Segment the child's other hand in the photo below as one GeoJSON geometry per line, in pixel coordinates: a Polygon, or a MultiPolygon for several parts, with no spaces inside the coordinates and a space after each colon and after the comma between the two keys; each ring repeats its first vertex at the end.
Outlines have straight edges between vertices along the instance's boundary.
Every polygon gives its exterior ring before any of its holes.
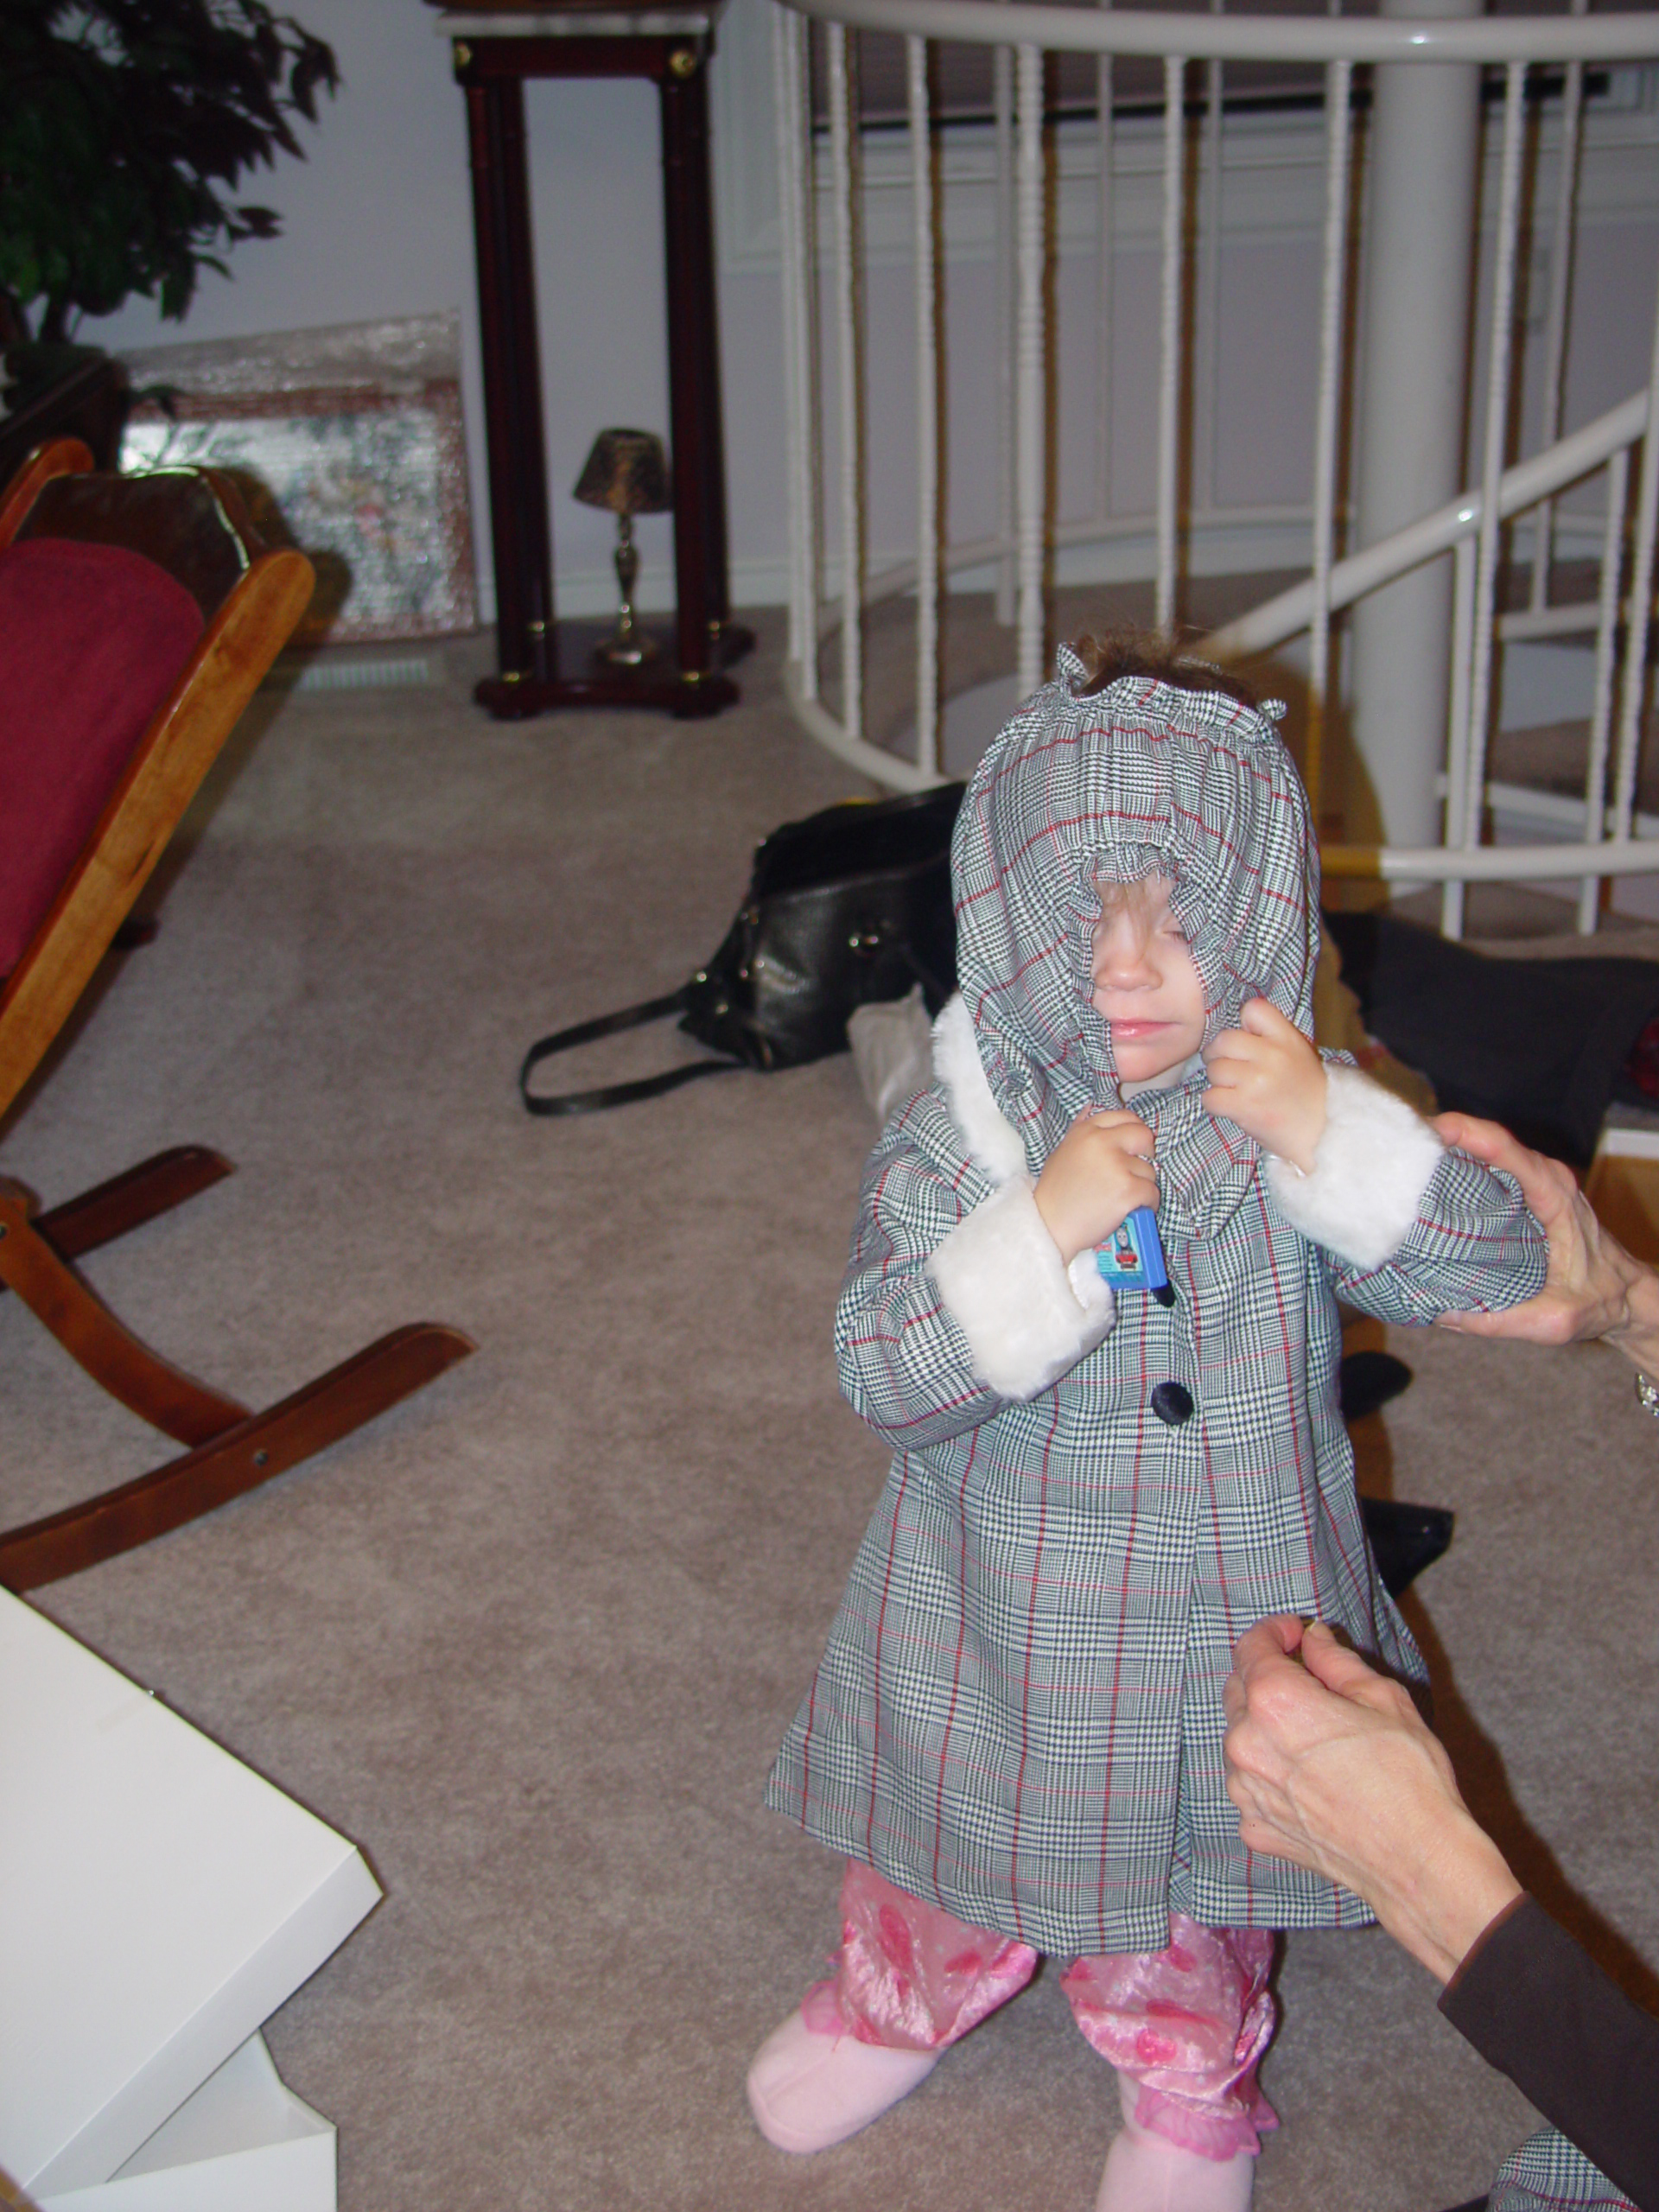
{"type": "Polygon", "coordinates": [[[1103,1243],[1136,1207],[1157,1207],[1159,1193],[1151,1159],[1154,1140],[1150,1128],[1134,1114],[1120,1109],[1102,1109],[1081,1114],[1049,1158],[1038,1178],[1034,1195],[1039,1211],[1067,1266],[1082,1249],[1103,1243]]]}
{"type": "Polygon", "coordinates": [[[1326,1122],[1326,1081],[1324,1064],[1311,1042],[1267,1000],[1257,998],[1245,1003],[1239,1028],[1217,1036],[1204,1055],[1211,1083],[1202,1103],[1213,1116],[1232,1121],[1266,1149],[1308,1173],[1326,1122]]]}

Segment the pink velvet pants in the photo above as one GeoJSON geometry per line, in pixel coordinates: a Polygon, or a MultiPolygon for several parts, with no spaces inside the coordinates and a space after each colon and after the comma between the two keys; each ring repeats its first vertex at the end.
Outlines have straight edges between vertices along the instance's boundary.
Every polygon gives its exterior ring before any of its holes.
{"type": "MultiPolygon", "coordinates": [[[[1081,2033],[1135,2092],[1124,2103],[1140,2126],[1197,2153],[1219,2159],[1260,2149],[1260,2132],[1278,2123],[1256,2082],[1256,2069],[1275,2025],[1275,2003],[1267,1986],[1275,1942],[1270,1930],[1210,1929],[1172,1912],[1170,1945],[1162,1952],[1077,1958],[1060,1981],[1081,2033]]],[[[1024,1943],[974,1927],[899,1890],[870,1867],[849,1861],[841,1896],[842,1939],[834,1976],[810,1991],[803,2009],[808,2025],[823,2033],[849,2032],[865,2043],[918,2051],[944,2050],[1027,1985],[1037,1967],[1038,1953],[1024,1943]]]]}

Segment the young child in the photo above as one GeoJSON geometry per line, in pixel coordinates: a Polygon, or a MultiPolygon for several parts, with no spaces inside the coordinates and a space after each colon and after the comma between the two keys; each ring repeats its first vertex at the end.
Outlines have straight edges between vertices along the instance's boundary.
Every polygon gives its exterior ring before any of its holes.
{"type": "Polygon", "coordinates": [[[1071,1961],[1062,1983],[1083,2035],[1116,2070],[1124,2119],[1101,2185],[1101,2212],[1243,2212],[1269,2110],[1255,2082],[1275,2018],[1267,1981],[1278,1928],[1365,1924],[1359,1900],[1297,1867],[1246,1852],[1224,1785],[1222,1688],[1243,1628],[1274,1611],[1321,1618],[1396,1675],[1421,1682],[1424,1667],[1369,1557],[1336,1391],[1341,1337],[1335,1296],[1395,1323],[1519,1302],[1543,1284],[1545,1241],[1516,1195],[1393,1097],[1307,1042],[1318,930],[1317,863],[1302,787],[1274,729],[1205,668],[1084,642],[992,746],[964,797],[952,850],[960,989],[935,1025],[934,1083],[894,1113],[869,1162],[836,1332],[843,1389],[895,1453],[817,1674],[772,1772],[766,1802],[847,1859],[837,1967],[760,2050],[748,2079],[753,2113],[772,2143],[804,2153],[843,2139],[912,2090],[950,2045],[1027,1982],[1041,1952],[1071,1961]],[[1137,1205],[1155,1206],[1174,1302],[1106,1285],[1095,1253],[1137,1205]]]}

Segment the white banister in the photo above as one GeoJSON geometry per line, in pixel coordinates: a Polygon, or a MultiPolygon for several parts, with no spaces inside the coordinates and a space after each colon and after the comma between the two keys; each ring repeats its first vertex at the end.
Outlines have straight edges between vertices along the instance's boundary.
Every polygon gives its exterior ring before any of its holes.
{"type": "Polygon", "coordinates": [[[1659,13],[1592,15],[1587,0],[1547,0],[1559,13],[1489,17],[1478,0],[1382,0],[1376,16],[1229,14],[1225,0],[1154,9],[1113,0],[781,0],[772,56],[780,183],[789,620],[785,693],[798,721],[847,762],[893,789],[923,789],[1046,677],[1052,573],[1145,579],[1160,626],[1175,625],[1189,565],[1231,535],[1239,568],[1266,565],[1293,532],[1308,532],[1304,577],[1198,644],[1218,661],[1256,657],[1308,633],[1306,776],[1317,823],[1330,822],[1331,731],[1345,727],[1396,845],[1328,845],[1329,873],[1440,886],[1442,927],[1460,932],[1469,884],[1573,881],[1580,929],[1592,929],[1608,881],[1659,869],[1659,819],[1637,814],[1659,503],[1659,300],[1647,389],[1564,437],[1565,391],[1580,387],[1572,296],[1579,234],[1608,200],[1604,162],[1631,164],[1649,129],[1628,72],[1592,80],[1592,67],[1659,60],[1659,13]],[[1267,176],[1290,175],[1314,152],[1299,120],[1258,118],[1230,63],[1282,60],[1323,67],[1323,223],[1287,286],[1272,343],[1317,344],[1309,420],[1311,494],[1272,489],[1287,419],[1252,462],[1262,490],[1230,503],[1243,345],[1234,252],[1249,253],[1267,176]],[[1501,641],[1586,639],[1592,702],[1582,800],[1488,780],[1501,641]],[[973,569],[994,593],[1014,666],[946,712],[941,677],[944,579],[973,569]],[[866,624],[882,601],[884,630],[913,612],[915,728],[882,745],[868,740],[866,624]],[[1493,156],[1483,393],[1469,405],[1466,333],[1482,142],[1493,156]],[[902,111],[861,121],[856,35],[864,27],[902,40],[902,111]],[[970,338],[982,365],[953,375],[940,257],[948,238],[964,270],[950,317],[995,316],[970,338]],[[985,48],[989,113],[940,106],[957,76],[931,41],[985,48]],[[1531,561],[1522,605],[1500,605],[1509,524],[1521,521],[1531,561]],[[1553,556],[1574,559],[1600,538],[1599,584],[1552,598],[1553,556]],[[1074,108],[1080,73],[1055,70],[1061,54],[1088,55],[1096,109],[1091,125],[1074,108]],[[871,450],[896,454],[901,429],[915,484],[871,477],[871,450]],[[840,699],[825,704],[819,655],[839,630],[840,699]],[[1522,254],[1545,260],[1548,278],[1519,315],[1522,254]],[[1487,131],[1480,79],[1497,65],[1506,81],[1487,131]],[[1318,295],[1305,333],[1294,319],[1315,251],[1318,295]],[[1138,363],[1139,391],[1113,394],[1116,352],[1138,363]],[[975,543],[950,535],[948,510],[969,517],[986,501],[975,543]],[[860,143],[866,130],[890,131],[871,159],[867,200],[860,143]],[[1560,160],[1534,188],[1526,170],[1536,146],[1560,160]],[[1157,62],[1160,97],[1124,66],[1132,56],[1157,62]],[[824,604],[825,536],[840,560],[833,604],[824,604]],[[1459,447],[1472,415],[1478,451],[1466,476],[1459,447]],[[913,337],[913,377],[885,365],[913,337]],[[1353,70],[1376,64],[1366,111],[1353,70]],[[1562,61],[1566,83],[1529,72],[1562,61]],[[819,61],[807,19],[826,22],[819,61]],[[894,315],[911,282],[909,331],[894,315]],[[1120,434],[1139,409],[1136,451],[1120,434]],[[1388,671],[1417,671],[1396,695],[1388,671]]]}
{"type": "MultiPolygon", "coordinates": [[[[1311,62],[1506,63],[1510,60],[1603,63],[1659,58],[1659,12],[1559,16],[1533,15],[1463,18],[1233,16],[1116,8],[1109,14],[1039,0],[1019,0],[1020,37],[1046,51],[1099,53],[1155,59],[1291,60],[1311,62]]],[[[825,21],[958,43],[995,46],[1009,37],[1006,0],[788,0],[804,12],[825,21]]]]}
{"type": "Polygon", "coordinates": [[[1604,878],[1651,873],[1659,866],[1659,838],[1556,844],[1535,847],[1484,846],[1471,852],[1442,847],[1366,849],[1363,868],[1349,869],[1343,848],[1328,850],[1325,856],[1325,873],[1332,876],[1362,874],[1395,883],[1460,880],[1465,882],[1533,882],[1569,880],[1592,872],[1604,878]]]}
{"type": "MultiPolygon", "coordinates": [[[[1643,438],[1648,416],[1648,394],[1643,391],[1538,455],[1514,466],[1503,477],[1498,508],[1501,519],[1523,512],[1547,493],[1559,491],[1605,464],[1614,452],[1643,438]]],[[[1447,551],[1481,519],[1482,497],[1478,490],[1465,493],[1389,537],[1334,564],[1331,579],[1331,603],[1333,613],[1397,575],[1447,551]]],[[[1287,589],[1206,636],[1200,649],[1213,659],[1233,660],[1267,652],[1307,629],[1312,615],[1312,585],[1304,582],[1287,589]]]]}

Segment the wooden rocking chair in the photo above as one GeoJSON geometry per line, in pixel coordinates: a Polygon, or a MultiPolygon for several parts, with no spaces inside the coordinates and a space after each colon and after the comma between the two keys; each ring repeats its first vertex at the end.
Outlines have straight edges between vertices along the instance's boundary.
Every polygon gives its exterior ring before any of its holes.
{"type": "MultiPolygon", "coordinates": [[[[0,1117],[8,1113],[67,1020],[225,741],[310,599],[314,573],[302,553],[261,545],[230,482],[213,471],[185,469],[133,479],[93,474],[87,448],[67,439],[38,449],[0,499],[0,1117]]],[[[114,1397],[187,1449],[156,1471],[0,1536],[0,1585],[19,1592],[72,1573],[184,1523],[338,1440],[475,1349],[461,1332],[429,1323],[397,1329],[264,1412],[252,1412],[174,1368],[133,1338],[75,1269],[74,1259],[205,1190],[232,1170],[216,1153],[189,1146],[164,1153],[45,1213],[22,1185],[0,1177],[0,1288],[15,1292],[76,1361],[114,1397]]]]}

